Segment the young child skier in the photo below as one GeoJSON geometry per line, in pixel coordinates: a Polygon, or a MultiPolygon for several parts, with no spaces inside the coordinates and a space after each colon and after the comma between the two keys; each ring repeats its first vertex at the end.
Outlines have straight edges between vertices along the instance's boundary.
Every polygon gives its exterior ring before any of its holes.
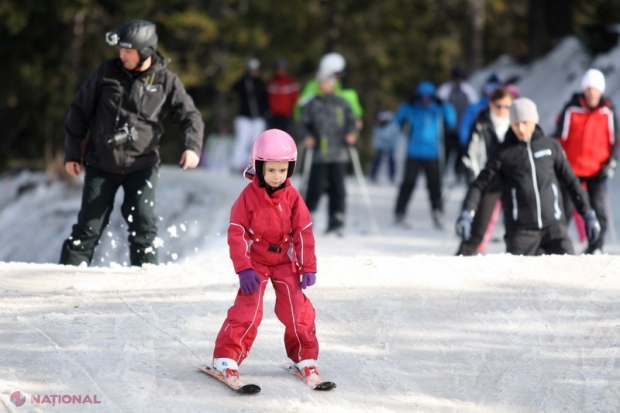
{"type": "Polygon", "coordinates": [[[235,272],[239,275],[240,289],[216,339],[212,366],[229,382],[239,381],[239,366],[248,355],[263,316],[263,298],[267,283],[270,279],[276,294],[275,314],[285,326],[284,343],[288,357],[292,360],[308,385],[313,386],[321,383],[317,366],[319,346],[315,331],[315,311],[310,301],[301,290],[316,283],[316,271],[315,242],[310,214],[300,194],[291,184],[290,178],[294,170],[297,156],[296,144],[290,135],[278,129],[270,129],[259,135],[253,144],[251,160],[255,175],[232,206],[228,231],[229,249],[235,272]]]}
{"type": "Polygon", "coordinates": [[[376,123],[372,131],[372,141],[375,152],[375,158],[373,159],[371,171],[371,181],[377,182],[379,168],[384,157],[387,157],[388,171],[388,176],[391,183],[394,183],[396,165],[394,157],[394,153],[399,139],[402,137],[399,125],[394,120],[394,112],[387,110],[381,110],[376,113],[375,118],[376,123]]]}

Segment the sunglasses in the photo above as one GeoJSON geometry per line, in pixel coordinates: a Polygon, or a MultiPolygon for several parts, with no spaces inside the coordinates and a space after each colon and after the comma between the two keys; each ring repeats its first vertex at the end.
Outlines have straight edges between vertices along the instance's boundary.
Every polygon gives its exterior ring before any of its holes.
{"type": "Polygon", "coordinates": [[[504,105],[493,103],[494,106],[498,109],[505,109],[509,110],[510,109],[510,105],[504,105]]]}

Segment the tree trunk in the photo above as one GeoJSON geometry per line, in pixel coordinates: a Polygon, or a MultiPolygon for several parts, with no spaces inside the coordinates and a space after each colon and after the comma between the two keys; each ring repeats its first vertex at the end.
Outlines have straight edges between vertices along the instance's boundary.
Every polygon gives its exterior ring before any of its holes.
{"type": "Polygon", "coordinates": [[[549,46],[553,46],[564,37],[574,33],[573,27],[572,8],[572,0],[546,0],[544,12],[545,17],[544,19],[547,32],[549,46]]]}
{"type": "Polygon", "coordinates": [[[323,7],[325,10],[325,41],[324,52],[327,53],[333,52],[340,37],[340,26],[342,22],[342,17],[338,10],[338,4],[337,0],[323,0],[323,7]]]}
{"type": "Polygon", "coordinates": [[[528,57],[531,61],[542,56],[546,52],[548,42],[545,18],[545,7],[547,0],[529,0],[528,17],[528,25],[529,29],[528,38],[528,57]]]}
{"type": "Polygon", "coordinates": [[[486,16],[485,9],[485,0],[470,0],[470,6],[472,21],[471,19],[472,27],[472,46],[470,58],[470,69],[474,70],[481,67],[484,63],[484,28],[486,16]]]}
{"type": "Polygon", "coordinates": [[[560,40],[564,37],[574,33],[573,27],[572,8],[572,0],[529,0],[528,20],[529,32],[528,37],[529,57],[530,61],[543,55],[560,40]]]}

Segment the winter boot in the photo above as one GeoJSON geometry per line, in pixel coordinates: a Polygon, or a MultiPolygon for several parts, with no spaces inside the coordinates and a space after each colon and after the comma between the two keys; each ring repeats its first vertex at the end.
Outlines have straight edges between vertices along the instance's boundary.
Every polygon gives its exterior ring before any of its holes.
{"type": "Polygon", "coordinates": [[[324,235],[327,236],[331,236],[333,235],[337,237],[342,238],[345,236],[345,231],[344,227],[337,227],[333,228],[329,228],[325,231],[324,235]]]}
{"type": "Polygon", "coordinates": [[[445,226],[442,212],[439,210],[434,210],[432,214],[433,219],[434,227],[439,230],[444,230],[445,226]]]}
{"type": "Polygon", "coordinates": [[[413,223],[405,219],[405,218],[404,214],[397,213],[395,216],[394,222],[396,226],[407,229],[412,229],[413,227],[413,223]]]}
{"type": "Polygon", "coordinates": [[[235,381],[239,380],[239,375],[238,366],[237,362],[231,359],[227,358],[215,358],[213,361],[213,368],[223,376],[225,380],[231,381],[235,381]]]}
{"type": "Polygon", "coordinates": [[[307,359],[295,364],[297,368],[301,373],[304,378],[304,381],[310,385],[314,386],[319,385],[322,381],[319,376],[319,372],[317,367],[316,360],[311,359],[307,359]]]}
{"type": "Polygon", "coordinates": [[[601,248],[595,246],[589,245],[583,252],[583,254],[594,255],[600,255],[603,253],[601,249],[601,248]]]}

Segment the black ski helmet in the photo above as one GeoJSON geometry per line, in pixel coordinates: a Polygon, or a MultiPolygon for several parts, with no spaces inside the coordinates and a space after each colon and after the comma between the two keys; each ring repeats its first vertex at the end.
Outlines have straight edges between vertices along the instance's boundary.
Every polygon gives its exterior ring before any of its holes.
{"type": "Polygon", "coordinates": [[[106,41],[111,45],[117,45],[123,48],[134,49],[138,51],[140,58],[140,65],[157,50],[157,44],[158,38],[156,32],[156,26],[151,22],[144,20],[132,20],[120,27],[116,33],[110,31],[106,35],[106,41]]]}

